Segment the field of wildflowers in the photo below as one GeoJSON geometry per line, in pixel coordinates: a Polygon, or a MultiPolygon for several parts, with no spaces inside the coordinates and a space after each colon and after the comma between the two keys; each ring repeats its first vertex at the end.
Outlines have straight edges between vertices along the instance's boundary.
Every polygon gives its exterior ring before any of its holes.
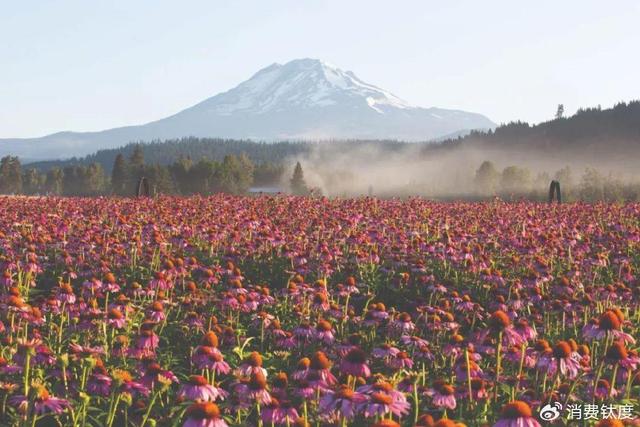
{"type": "Polygon", "coordinates": [[[219,195],[210,197],[137,199],[0,197],[0,426],[172,426],[199,427],[250,426],[475,426],[522,427],[543,425],[556,416],[555,425],[640,425],[640,359],[636,341],[640,323],[640,204],[578,204],[552,205],[523,202],[439,203],[422,200],[330,199],[279,196],[250,198],[219,195]],[[551,418],[539,413],[544,406],[558,409],[551,418]]]}

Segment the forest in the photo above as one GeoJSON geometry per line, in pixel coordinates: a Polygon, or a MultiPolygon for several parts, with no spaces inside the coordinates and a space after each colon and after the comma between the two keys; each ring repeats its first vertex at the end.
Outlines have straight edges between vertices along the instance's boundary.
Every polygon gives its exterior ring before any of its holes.
{"type": "Polygon", "coordinates": [[[490,197],[544,199],[551,179],[561,181],[565,200],[638,200],[640,192],[635,161],[640,153],[640,100],[627,103],[620,103],[609,109],[594,108],[582,109],[572,116],[564,118],[563,107],[559,106],[554,119],[535,125],[522,122],[512,122],[485,132],[472,132],[465,136],[437,142],[410,143],[397,141],[286,141],[273,143],[191,137],[177,140],[132,143],[118,149],[100,151],[82,158],[22,164],[17,157],[7,156],[0,160],[0,194],[49,194],[75,196],[134,195],[141,176],[146,178],[153,194],[175,194],[179,195],[225,193],[244,194],[252,187],[272,186],[288,192],[303,193],[313,187],[319,193],[334,196],[373,194],[384,197],[418,195],[440,198],[485,198],[490,197]],[[290,181],[297,174],[296,185],[290,181]]]}

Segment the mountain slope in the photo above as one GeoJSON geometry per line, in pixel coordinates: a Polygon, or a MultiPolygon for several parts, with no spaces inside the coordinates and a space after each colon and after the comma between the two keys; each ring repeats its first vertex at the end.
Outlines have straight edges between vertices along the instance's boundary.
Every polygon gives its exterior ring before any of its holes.
{"type": "Polygon", "coordinates": [[[424,108],[412,106],[389,92],[364,82],[353,74],[314,59],[298,59],[282,65],[274,64],[261,70],[248,80],[228,91],[217,95],[172,116],[143,125],[123,127],[97,132],[62,132],[40,138],[24,139],[0,139],[0,155],[11,154],[33,160],[86,155],[100,149],[117,147],[132,141],[145,141],[193,136],[200,137],[247,138],[259,140],[306,139],[397,139],[409,141],[424,141],[467,130],[492,128],[496,125],[480,114],[436,108],[424,108]]]}

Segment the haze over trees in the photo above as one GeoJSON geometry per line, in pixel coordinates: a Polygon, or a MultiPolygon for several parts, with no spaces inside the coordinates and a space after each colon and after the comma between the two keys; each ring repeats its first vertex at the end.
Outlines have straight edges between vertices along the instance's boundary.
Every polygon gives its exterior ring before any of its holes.
{"type": "Polygon", "coordinates": [[[297,162],[294,169],[293,175],[290,182],[292,193],[298,195],[302,195],[308,193],[308,189],[304,177],[303,171],[300,162],[297,162]]]}
{"type": "Polygon", "coordinates": [[[553,120],[533,126],[523,122],[512,122],[487,132],[473,132],[466,136],[431,144],[394,141],[334,141],[259,143],[248,141],[188,138],[163,142],[130,144],[117,150],[103,150],[89,156],[61,161],[40,162],[23,165],[17,157],[6,156],[0,160],[0,193],[7,194],[110,195],[130,196],[134,194],[139,179],[145,175],[153,193],[180,194],[246,193],[251,186],[270,186],[302,194],[314,187],[324,194],[341,196],[364,195],[375,187],[375,194],[382,197],[413,195],[441,198],[523,197],[544,200],[551,178],[561,182],[564,200],[636,200],[640,191],[636,159],[640,157],[640,102],[635,101],[604,110],[600,108],[582,109],[570,117],[564,117],[564,107],[559,105],[553,120]]]}

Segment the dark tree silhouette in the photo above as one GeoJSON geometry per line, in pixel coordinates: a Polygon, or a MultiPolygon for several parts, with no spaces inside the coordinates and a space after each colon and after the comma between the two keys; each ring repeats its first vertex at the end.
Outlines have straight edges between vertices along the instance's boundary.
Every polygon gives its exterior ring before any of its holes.
{"type": "Polygon", "coordinates": [[[303,195],[309,192],[306,183],[304,179],[304,174],[300,162],[297,162],[294,170],[292,178],[290,182],[292,192],[297,195],[303,195]]]}
{"type": "Polygon", "coordinates": [[[111,177],[111,183],[114,194],[119,195],[127,195],[128,169],[127,162],[123,154],[119,153],[116,157],[113,165],[111,177]]]}

